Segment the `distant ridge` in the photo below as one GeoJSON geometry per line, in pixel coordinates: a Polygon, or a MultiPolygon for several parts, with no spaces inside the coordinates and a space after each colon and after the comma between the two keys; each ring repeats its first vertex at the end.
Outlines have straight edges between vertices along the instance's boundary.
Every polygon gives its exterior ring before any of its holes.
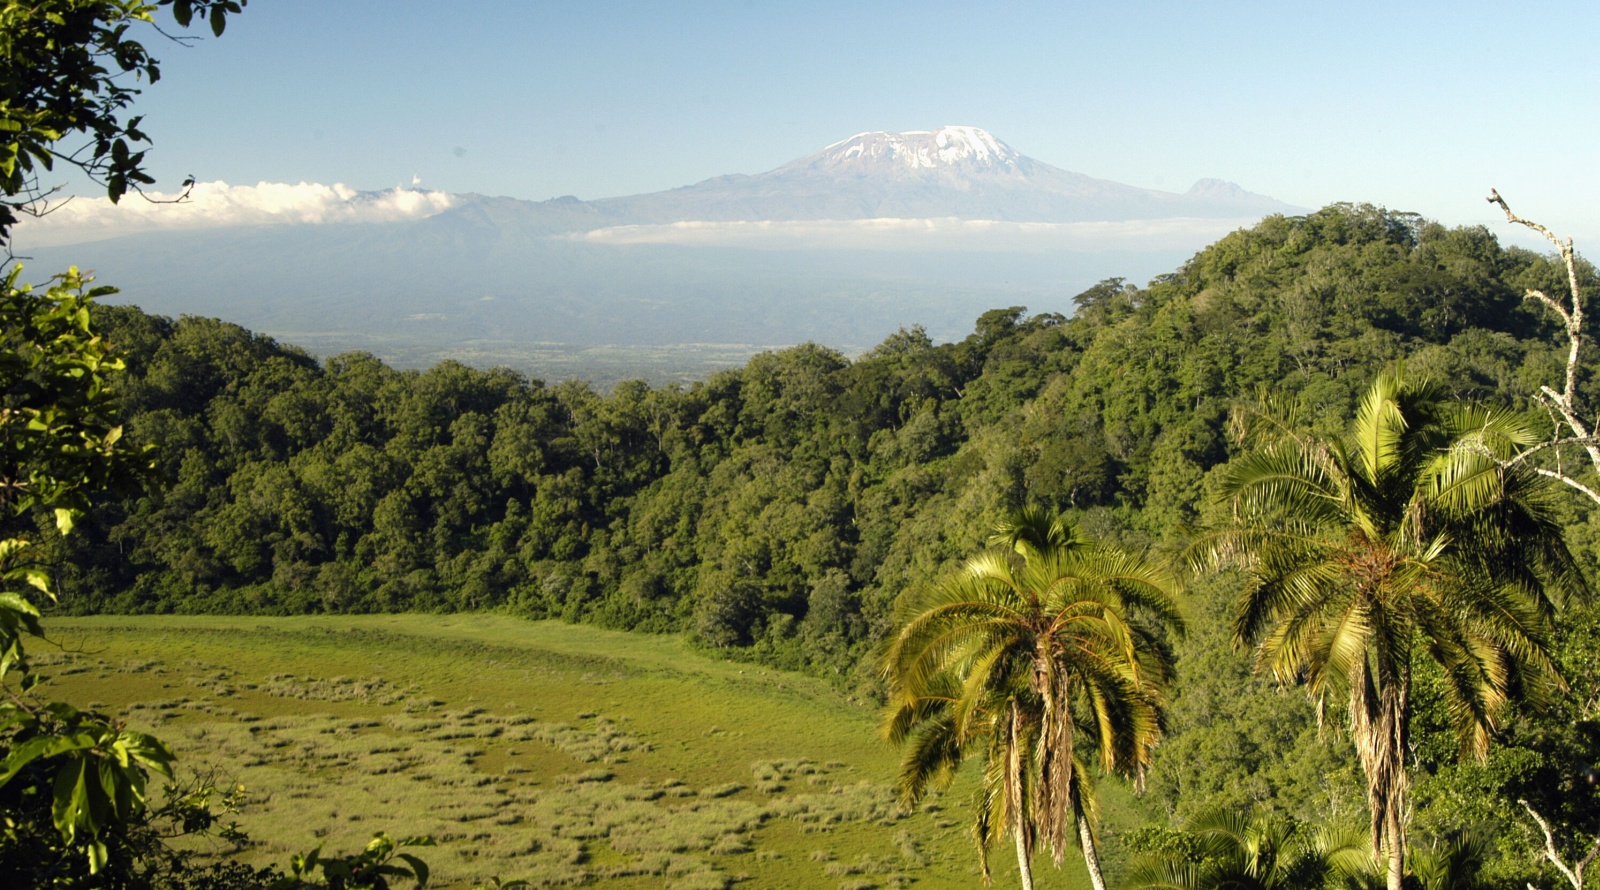
{"type": "Polygon", "coordinates": [[[1139,188],[1064,170],[1026,156],[980,127],[948,126],[930,131],[860,133],[762,174],[722,176],[668,191],[588,202],[604,215],[627,224],[687,221],[794,220],[950,217],[1018,222],[1085,222],[1186,217],[1208,219],[1256,217],[1303,210],[1222,180],[1204,178],[1183,194],[1139,188]]]}

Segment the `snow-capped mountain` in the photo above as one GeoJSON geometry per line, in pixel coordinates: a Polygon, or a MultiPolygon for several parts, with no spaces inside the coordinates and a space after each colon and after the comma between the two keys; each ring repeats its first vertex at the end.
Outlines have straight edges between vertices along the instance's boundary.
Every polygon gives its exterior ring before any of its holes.
{"type": "Polygon", "coordinates": [[[931,131],[861,133],[762,174],[722,176],[670,191],[589,202],[601,213],[633,224],[687,221],[863,219],[882,218],[954,218],[1048,223],[1177,218],[1246,218],[1299,209],[1219,180],[1202,180],[1186,194],[1139,188],[1064,170],[1028,157],[979,127],[948,126],[931,131]]]}

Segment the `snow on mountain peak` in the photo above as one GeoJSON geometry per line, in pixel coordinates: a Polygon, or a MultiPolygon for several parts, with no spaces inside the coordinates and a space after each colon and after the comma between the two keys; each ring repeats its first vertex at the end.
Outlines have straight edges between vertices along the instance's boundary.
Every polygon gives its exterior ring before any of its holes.
{"type": "Polygon", "coordinates": [[[869,164],[903,167],[913,170],[963,166],[994,167],[1014,167],[1020,154],[981,128],[966,126],[946,126],[934,131],[911,131],[900,133],[864,132],[829,146],[813,159],[827,166],[854,166],[869,164]]]}

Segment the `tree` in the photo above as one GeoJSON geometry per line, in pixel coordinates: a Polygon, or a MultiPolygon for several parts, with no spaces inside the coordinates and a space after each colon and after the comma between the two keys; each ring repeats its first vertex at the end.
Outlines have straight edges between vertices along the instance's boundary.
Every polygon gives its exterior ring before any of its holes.
{"type": "MultiPolygon", "coordinates": [[[[0,377],[7,384],[0,396],[0,512],[0,644],[0,794],[16,794],[18,784],[33,788],[37,797],[51,799],[50,817],[60,837],[59,853],[82,858],[91,874],[105,868],[130,840],[120,828],[137,823],[145,807],[145,788],[150,772],[171,778],[172,752],[156,738],[126,730],[108,718],[58,702],[39,702],[26,695],[40,679],[27,666],[25,636],[43,636],[36,597],[56,600],[51,575],[31,561],[28,528],[36,511],[51,517],[60,534],[70,533],[92,492],[136,481],[151,465],[148,452],[125,443],[113,414],[115,394],[107,377],[123,365],[89,326],[88,301],[110,289],[86,289],[87,282],[74,268],[42,295],[15,283],[21,267],[11,270],[0,295],[0,377]]],[[[19,856],[37,861],[43,854],[14,819],[10,831],[0,838],[0,862],[19,856]]]]}
{"type": "Polygon", "coordinates": [[[1600,474],[1600,441],[1583,418],[1588,412],[1578,393],[1583,345],[1583,325],[1584,311],[1579,263],[1572,240],[1560,238],[1542,224],[1516,216],[1496,190],[1492,189],[1488,201],[1499,206],[1511,223],[1522,225],[1542,235],[1558,249],[1566,275],[1567,294],[1565,298],[1548,296],[1544,290],[1529,288],[1523,299],[1543,305],[1560,319],[1568,344],[1564,381],[1560,390],[1542,384],[1538,398],[1552,414],[1552,433],[1548,439],[1506,458],[1507,463],[1520,464],[1537,462],[1535,471],[1577,491],[1600,505],[1600,492],[1592,476],[1600,474]],[[1581,455],[1575,466],[1563,457],[1576,449],[1581,455]],[[1583,458],[1587,458],[1589,474],[1583,471],[1583,458]]]}
{"type": "Polygon", "coordinates": [[[126,81],[154,83],[160,76],[159,64],[129,32],[135,23],[153,24],[156,8],[167,7],[178,26],[187,28],[197,14],[220,37],[229,14],[239,14],[247,0],[19,0],[5,0],[0,7],[0,132],[5,133],[0,149],[0,245],[6,245],[18,213],[38,215],[50,211],[50,198],[61,188],[40,182],[41,172],[51,172],[58,161],[77,168],[105,190],[112,203],[154,181],[144,170],[145,151],[134,147],[149,140],[138,116],[126,117],[127,109],[140,90],[126,81]],[[82,146],[63,148],[61,143],[78,136],[85,140],[82,146]]]}
{"type": "Polygon", "coordinates": [[[1361,852],[1365,841],[1332,830],[1318,829],[1244,809],[1210,810],[1188,821],[1176,837],[1182,841],[1148,857],[1133,869],[1129,883],[1137,890],[1313,890],[1328,886],[1336,879],[1359,876],[1370,867],[1370,859],[1361,852]]]}
{"type": "Polygon", "coordinates": [[[1436,387],[1410,383],[1394,370],[1373,382],[1345,436],[1329,440],[1298,433],[1292,417],[1268,404],[1263,411],[1241,412],[1237,433],[1260,446],[1223,473],[1220,492],[1232,521],[1204,539],[1195,552],[1212,563],[1243,566],[1246,580],[1232,624],[1235,643],[1257,645],[1257,665],[1286,682],[1304,682],[1320,706],[1340,689],[1347,694],[1350,730],[1366,780],[1374,857],[1387,862],[1387,887],[1399,890],[1405,866],[1411,688],[1415,658],[1432,658],[1442,671],[1461,751],[1483,757],[1504,704],[1518,695],[1538,703],[1562,684],[1549,655],[1548,629],[1558,602],[1588,590],[1548,508],[1546,478],[1506,460],[1533,441],[1531,432],[1508,415],[1444,401],[1436,387]]]}
{"type": "Polygon", "coordinates": [[[948,780],[963,760],[980,753],[984,766],[974,828],[987,877],[987,849],[1004,833],[1014,839],[1024,888],[1032,887],[1031,860],[1036,839],[1042,835],[1059,867],[1073,826],[1094,886],[1104,888],[1091,821],[1096,806],[1082,750],[1097,752],[1102,769],[1140,778],[1161,735],[1165,685],[1171,674],[1170,658],[1160,636],[1163,630],[1181,630],[1174,579],[1160,566],[1137,555],[1087,541],[1063,519],[1030,506],[1000,525],[991,540],[997,547],[969,559],[959,571],[906,600],[907,608],[881,662],[889,697],[884,735],[906,749],[899,779],[902,801],[909,805],[948,780]]]}
{"type": "MultiPolygon", "coordinates": [[[[43,295],[17,281],[22,267],[15,266],[0,285],[0,694],[0,803],[8,814],[0,838],[0,868],[9,876],[65,887],[114,866],[125,878],[149,868],[159,839],[150,826],[145,790],[151,773],[171,778],[172,751],[159,740],[63,702],[44,702],[29,694],[41,678],[28,667],[25,638],[43,636],[37,599],[56,600],[52,575],[31,559],[35,518],[43,518],[62,535],[70,533],[93,493],[139,482],[153,466],[148,452],[123,440],[110,378],[123,364],[90,328],[90,301],[111,289],[87,287],[90,279],[74,268],[54,279],[43,295]]],[[[157,78],[155,63],[126,33],[132,21],[149,21],[155,6],[124,0],[8,0],[0,8],[0,161],[0,245],[6,242],[16,211],[37,212],[52,190],[39,187],[37,171],[64,159],[105,186],[112,201],[143,181],[142,152],[130,152],[129,141],[145,141],[137,120],[120,117],[135,92],[103,65],[113,62],[123,74],[157,78]],[[85,135],[91,142],[80,150],[62,153],[55,146],[71,134],[85,135]]],[[[225,0],[162,0],[182,25],[199,9],[212,17],[214,31],[243,4],[225,0]]],[[[179,802],[167,812],[179,821],[209,817],[203,802],[179,802]]]]}

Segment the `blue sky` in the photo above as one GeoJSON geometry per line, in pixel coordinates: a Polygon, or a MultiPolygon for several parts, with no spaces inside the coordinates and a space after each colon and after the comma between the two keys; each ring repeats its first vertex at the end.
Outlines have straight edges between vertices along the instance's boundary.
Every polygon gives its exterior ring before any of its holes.
{"type": "Polygon", "coordinates": [[[502,2],[382,0],[255,0],[221,37],[186,48],[150,41],[165,75],[138,103],[155,142],[152,168],[166,188],[191,173],[204,180],[335,183],[376,190],[420,178],[426,188],[540,199],[566,194],[589,198],[666,189],[725,173],[758,173],[861,131],[979,125],[1031,157],[1077,172],[1146,187],[1182,190],[1211,175],[1305,207],[1341,200],[1374,202],[1454,223],[1494,222],[1483,196],[1495,185],[1524,213],[1580,239],[1600,243],[1600,170],[1593,96],[1600,94],[1596,5],[1573,3],[1057,3],[502,2]]]}

